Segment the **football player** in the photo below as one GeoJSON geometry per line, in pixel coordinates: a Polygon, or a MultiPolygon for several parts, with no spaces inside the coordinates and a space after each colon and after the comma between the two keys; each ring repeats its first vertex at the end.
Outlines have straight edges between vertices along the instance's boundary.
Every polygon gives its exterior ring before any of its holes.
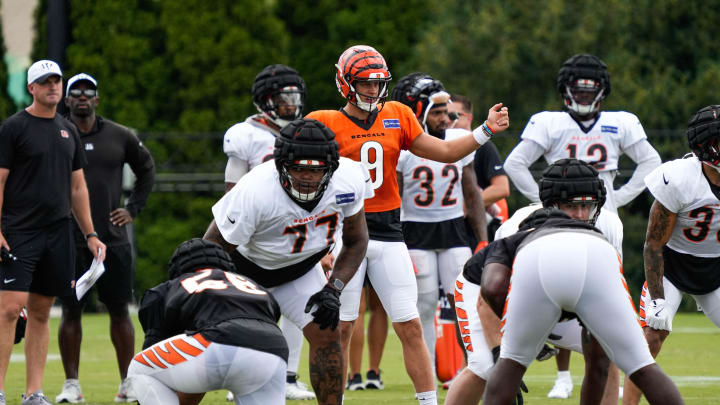
{"type": "Polygon", "coordinates": [[[238,275],[230,257],[219,245],[197,238],[181,243],[169,261],[169,280],[149,290],[144,294],[139,311],[139,319],[145,332],[144,350],[135,356],[129,368],[128,377],[141,405],[163,404],[179,404],[179,394],[185,402],[191,398],[198,401],[205,392],[226,388],[235,394],[235,404],[283,404],[288,351],[286,342],[277,324],[280,314],[278,304],[267,291],[249,279],[238,275]]]}
{"type": "Polygon", "coordinates": [[[549,164],[563,158],[576,158],[593,164],[600,174],[608,191],[606,208],[614,212],[631,201],[645,189],[643,178],[661,163],[658,153],[650,144],[639,120],[634,114],[623,111],[601,111],[601,103],[610,93],[610,77],[605,63],[594,55],[578,54],[565,61],[558,73],[557,88],[564,102],[565,111],[543,111],[531,117],[521,136],[522,140],[507,157],[504,168],[517,188],[532,202],[540,202],[538,188],[528,168],[542,155],[549,164]],[[629,181],[616,191],[612,185],[618,169],[618,161],[621,154],[626,154],[638,165],[629,181]]]}
{"type": "MultiPolygon", "coordinates": [[[[266,67],[256,75],[252,88],[253,102],[259,112],[249,117],[243,122],[233,125],[224,135],[223,148],[228,157],[225,174],[226,192],[230,190],[247,172],[263,162],[272,159],[275,141],[280,129],[291,121],[302,117],[302,110],[306,94],[306,84],[297,71],[290,67],[280,64],[274,64],[266,67]]],[[[282,316],[280,326],[288,342],[290,353],[288,361],[288,371],[286,391],[286,398],[290,400],[307,400],[315,398],[315,394],[299,381],[297,375],[301,350],[304,338],[301,330],[282,316]]],[[[226,399],[232,400],[230,392],[226,399]]]]}
{"type": "MultiPolygon", "coordinates": [[[[468,246],[470,238],[465,226],[463,204],[467,204],[467,214],[476,238],[483,246],[487,244],[487,236],[483,200],[477,188],[473,165],[474,152],[454,163],[442,163],[419,157],[406,150],[400,153],[397,168],[399,189],[402,197],[401,218],[404,239],[416,270],[418,297],[417,304],[426,345],[430,354],[431,364],[436,365],[435,356],[436,329],[434,324],[439,295],[438,284],[447,295],[450,305],[454,308],[453,288],[455,280],[472,253],[468,246]]],[[[392,92],[392,99],[413,108],[416,116],[426,133],[441,139],[449,140],[466,135],[469,131],[462,129],[449,129],[448,103],[451,99],[441,82],[423,73],[414,73],[399,80],[392,92]]]]}
{"type": "MultiPolygon", "coordinates": [[[[711,105],[697,111],[689,121],[687,132],[688,143],[692,153],[684,158],[664,163],[645,178],[645,183],[655,199],[650,211],[649,220],[643,254],[646,279],[642,292],[640,307],[641,322],[652,354],[655,358],[672,329],[672,320],[680,304],[683,293],[690,294],[708,317],[716,326],[720,327],[720,223],[717,219],[720,212],[720,105],[711,105]]],[[[640,394],[636,388],[627,383],[622,404],[635,405],[639,402],[640,394]]]]}
{"type": "MultiPolygon", "coordinates": [[[[533,204],[519,210],[497,230],[495,241],[516,234],[521,224],[543,208],[556,208],[573,218],[597,226],[621,256],[622,240],[622,224],[616,214],[602,208],[606,199],[604,183],[598,178],[598,172],[589,164],[576,159],[562,159],[547,167],[540,181],[540,193],[542,204],[533,204]]],[[[487,316],[489,310],[484,302],[479,299],[481,278],[484,261],[474,257],[465,266],[462,274],[458,276],[455,286],[457,306],[456,311],[468,358],[469,366],[461,375],[460,379],[451,386],[447,399],[449,404],[477,404],[481,397],[489,371],[493,364],[490,348],[497,352],[500,341],[500,320],[495,316],[487,316]]],[[[561,322],[552,330],[550,342],[557,346],[583,353],[581,338],[581,327],[576,319],[561,322]]],[[[617,399],[617,385],[620,379],[616,369],[613,365],[611,377],[615,384],[608,391],[607,397],[617,399]]],[[[573,384],[570,380],[570,392],[573,384]]]]}
{"type": "Polygon", "coordinates": [[[586,373],[579,403],[600,403],[607,375],[608,357],[620,367],[645,393],[650,404],[684,404],[679,392],[670,378],[655,364],[642,334],[622,272],[622,265],[617,250],[604,238],[600,232],[585,221],[549,219],[536,229],[517,233],[490,246],[482,273],[482,294],[495,310],[503,315],[503,336],[498,360],[488,379],[482,404],[508,404],[516,394],[526,369],[543,346],[545,340],[556,323],[568,313],[576,315],[584,324],[583,341],[585,354],[593,354],[586,363],[586,373]]]}
{"type": "Polygon", "coordinates": [[[265,162],[240,179],[236,185],[212,207],[214,219],[204,238],[218,243],[230,253],[240,273],[249,277],[272,292],[279,304],[283,315],[302,329],[309,343],[311,381],[319,404],[341,404],[343,391],[343,363],[338,326],[341,292],[359,266],[366,252],[368,237],[363,206],[364,199],[373,195],[367,170],[359,163],[339,156],[333,132],[320,122],[310,119],[300,119],[292,122],[283,128],[276,140],[273,161],[265,162]],[[318,261],[335,245],[337,235],[342,235],[343,246],[335,262],[332,277],[328,280],[318,261]]]}
{"type": "MultiPolygon", "coordinates": [[[[532,116],[521,135],[522,140],[508,156],[504,165],[506,172],[517,188],[532,202],[539,202],[538,188],[529,170],[530,165],[543,156],[548,164],[563,158],[576,158],[592,164],[599,171],[608,193],[605,208],[616,213],[619,207],[627,204],[644,190],[643,178],[662,162],[658,154],[650,144],[639,120],[634,114],[623,111],[601,111],[601,103],[611,93],[610,77],[606,64],[596,56],[587,54],[577,54],[565,61],[559,71],[556,84],[564,105],[564,111],[543,111],[532,116]],[[618,170],[618,160],[623,153],[637,164],[631,179],[623,186],[615,191],[613,183],[618,170]]],[[[569,372],[570,352],[561,350],[557,358],[559,370],[555,385],[547,395],[552,398],[569,398],[572,388],[569,372]]]]}
{"type": "Polygon", "coordinates": [[[345,354],[352,334],[352,322],[357,318],[363,281],[367,274],[391,320],[402,345],[405,367],[413,383],[420,405],[438,403],[428,350],[424,344],[417,306],[417,287],[410,257],[403,239],[400,217],[401,201],[398,190],[396,168],[400,150],[409,150],[419,157],[449,163],[456,162],[471,153],[496,133],[506,129],[509,125],[508,110],[499,103],[490,108],[487,120],[470,134],[450,141],[443,141],[426,133],[409,107],[394,101],[386,102],[391,75],[383,56],[371,46],[357,45],[346,49],[338,59],[335,81],[339,92],[347,104],[339,111],[328,110],[311,112],[308,117],[320,120],[336,133],[341,155],[363,163],[370,170],[375,197],[367,200],[365,207],[370,238],[367,256],[341,297],[341,327],[345,354]]]}

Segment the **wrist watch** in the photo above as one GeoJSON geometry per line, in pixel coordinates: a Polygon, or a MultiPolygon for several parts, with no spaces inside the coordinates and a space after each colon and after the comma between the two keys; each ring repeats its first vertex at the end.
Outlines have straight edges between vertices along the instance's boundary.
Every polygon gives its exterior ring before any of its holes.
{"type": "Polygon", "coordinates": [[[342,281],[336,278],[329,280],[329,284],[339,291],[341,291],[344,289],[345,285],[346,284],[342,281]]]}

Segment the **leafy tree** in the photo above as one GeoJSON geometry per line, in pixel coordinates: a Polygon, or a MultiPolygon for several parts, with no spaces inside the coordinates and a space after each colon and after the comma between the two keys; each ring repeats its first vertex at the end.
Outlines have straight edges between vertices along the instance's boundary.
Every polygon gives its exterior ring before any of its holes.
{"type": "Polygon", "coordinates": [[[430,17],[430,0],[393,0],[375,3],[370,8],[366,2],[356,0],[344,1],[341,6],[337,1],[327,0],[278,0],[278,14],[285,23],[291,38],[290,65],[298,70],[308,85],[308,101],[305,109],[305,113],[318,109],[337,109],[344,103],[334,84],[335,66],[339,57],[344,50],[353,45],[362,44],[373,46],[384,56],[394,78],[398,78],[409,72],[398,68],[403,60],[409,57],[415,43],[419,38],[430,17]]]}
{"type": "MultiPolygon", "coordinates": [[[[9,96],[7,91],[8,75],[7,67],[5,63],[0,63],[0,86],[0,122],[14,113],[16,109],[13,101],[9,96]]],[[[0,51],[4,56],[6,53],[2,32],[2,25],[0,21],[0,51]]]]}

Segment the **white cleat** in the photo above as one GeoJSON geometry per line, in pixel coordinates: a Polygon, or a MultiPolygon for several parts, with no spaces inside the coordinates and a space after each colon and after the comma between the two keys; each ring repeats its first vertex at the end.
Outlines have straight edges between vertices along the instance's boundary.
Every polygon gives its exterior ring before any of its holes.
{"type": "Polygon", "coordinates": [[[75,379],[67,379],[64,383],[60,394],[56,396],[56,403],[80,403],[85,402],[84,396],[83,396],[79,380],[75,379]]]}
{"type": "Polygon", "coordinates": [[[230,402],[234,401],[234,396],[232,392],[230,391],[228,391],[226,395],[226,401],[230,402]]]}
{"type": "Polygon", "coordinates": [[[285,396],[287,400],[311,400],[316,398],[314,392],[308,389],[307,385],[299,381],[294,382],[296,383],[286,383],[286,392],[285,396]]]}
{"type": "Polygon", "coordinates": [[[548,398],[563,399],[567,399],[571,396],[573,389],[573,385],[572,380],[562,379],[556,379],[553,387],[547,395],[548,398]]]}

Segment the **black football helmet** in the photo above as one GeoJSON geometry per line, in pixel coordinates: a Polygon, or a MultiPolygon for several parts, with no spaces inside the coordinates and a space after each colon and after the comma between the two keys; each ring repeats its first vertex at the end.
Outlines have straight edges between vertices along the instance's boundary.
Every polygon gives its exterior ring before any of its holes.
{"type": "Polygon", "coordinates": [[[280,64],[274,64],[266,67],[258,73],[252,86],[253,102],[257,109],[269,120],[281,128],[291,121],[302,117],[303,104],[306,96],[306,86],[304,81],[297,71],[287,66],[280,64]]]}
{"type": "Polygon", "coordinates": [[[600,109],[600,102],[610,94],[610,77],[606,64],[596,56],[588,54],[577,54],[565,61],[559,71],[557,79],[557,89],[564,101],[565,108],[572,114],[581,119],[594,117],[600,109]]]}
{"type": "Polygon", "coordinates": [[[293,121],[283,128],[275,141],[274,159],[280,179],[281,186],[292,199],[299,203],[305,203],[319,200],[322,196],[329,183],[331,177],[339,165],[339,148],[333,132],[322,123],[313,119],[306,118],[293,121]],[[325,174],[319,182],[306,182],[289,174],[291,169],[307,169],[315,171],[321,171],[325,174]]]}
{"type": "Polygon", "coordinates": [[[180,276],[186,273],[190,273],[200,269],[211,268],[217,268],[225,271],[236,272],[236,269],[228,253],[219,245],[210,241],[198,238],[193,238],[182,243],[177,247],[170,259],[168,266],[168,275],[171,280],[180,276]]]}
{"type": "Polygon", "coordinates": [[[701,109],[694,114],[689,121],[686,133],[689,147],[695,156],[705,164],[710,166],[720,171],[720,105],[711,105],[701,109]]]}
{"type": "Polygon", "coordinates": [[[593,226],[599,215],[600,211],[606,200],[606,191],[604,183],[598,176],[598,172],[592,165],[577,159],[570,159],[566,158],[557,161],[545,169],[539,183],[539,195],[544,207],[550,207],[559,208],[559,203],[574,204],[591,204],[592,206],[587,222],[593,226]]]}
{"type": "Polygon", "coordinates": [[[424,73],[418,72],[407,75],[400,79],[391,94],[392,100],[401,102],[411,108],[426,132],[437,137],[444,138],[444,133],[438,134],[428,130],[426,122],[429,110],[436,106],[450,102],[450,96],[445,89],[441,82],[424,73]]]}

